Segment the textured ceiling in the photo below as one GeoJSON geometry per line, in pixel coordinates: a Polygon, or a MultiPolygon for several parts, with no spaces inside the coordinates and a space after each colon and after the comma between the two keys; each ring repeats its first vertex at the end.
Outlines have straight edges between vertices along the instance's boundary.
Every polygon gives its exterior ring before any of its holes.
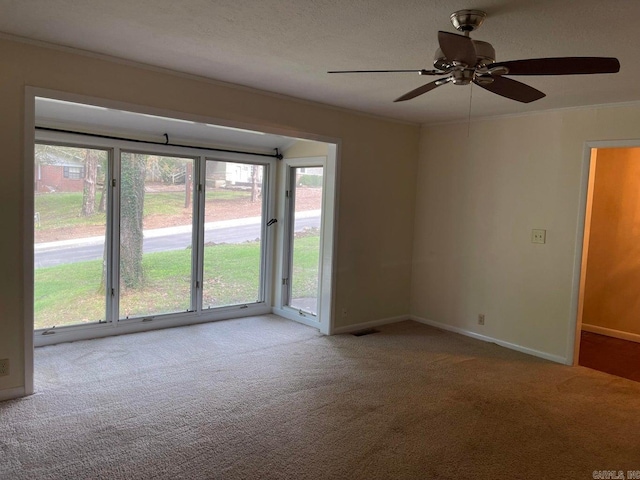
{"type": "Polygon", "coordinates": [[[634,23],[640,16],[640,0],[394,0],[180,0],[0,0],[0,31],[11,34],[92,51],[206,77],[401,120],[422,123],[465,120],[469,114],[471,86],[447,85],[413,100],[395,104],[392,99],[433,79],[411,74],[328,75],[327,69],[408,69],[431,68],[438,30],[455,32],[448,19],[452,11],[467,8],[485,9],[488,19],[471,37],[492,43],[500,60],[557,56],[616,56],[623,65],[619,74],[561,77],[521,77],[517,78],[545,92],[548,97],[527,105],[498,97],[475,86],[471,102],[472,117],[516,113],[564,107],[634,101],[640,100],[638,50],[640,31],[634,23]]]}

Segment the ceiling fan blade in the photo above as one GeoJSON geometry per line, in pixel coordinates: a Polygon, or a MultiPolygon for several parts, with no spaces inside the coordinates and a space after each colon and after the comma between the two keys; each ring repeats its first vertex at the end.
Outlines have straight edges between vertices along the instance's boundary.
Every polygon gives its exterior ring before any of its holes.
{"type": "Polygon", "coordinates": [[[442,31],[438,31],[438,37],[439,45],[447,60],[458,62],[470,67],[475,67],[477,60],[476,50],[471,38],[464,36],[442,31]]]}
{"type": "Polygon", "coordinates": [[[430,82],[409,92],[394,100],[394,102],[399,102],[409,100],[423,94],[428,92],[450,81],[448,77],[444,79],[441,79],[430,82]]]}
{"type": "Polygon", "coordinates": [[[482,78],[474,80],[475,84],[495,94],[524,103],[529,103],[542,98],[546,96],[544,93],[528,85],[511,79],[499,76],[492,76],[493,81],[489,83],[485,83],[482,78]]]}
{"type": "Polygon", "coordinates": [[[421,75],[442,75],[443,72],[436,70],[414,69],[409,70],[357,70],[335,71],[328,71],[327,73],[331,74],[338,73],[417,73],[421,75]]]}
{"type": "Polygon", "coordinates": [[[530,59],[501,62],[497,62],[490,65],[490,68],[505,66],[508,70],[508,75],[562,75],[585,74],[616,73],[620,70],[620,64],[618,59],[609,57],[560,57],[558,58],[550,58],[530,59]]]}

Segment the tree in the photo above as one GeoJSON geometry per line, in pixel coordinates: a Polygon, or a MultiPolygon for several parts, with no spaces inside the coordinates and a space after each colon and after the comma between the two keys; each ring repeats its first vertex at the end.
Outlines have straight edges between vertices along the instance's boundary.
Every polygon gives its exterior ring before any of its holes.
{"type": "Polygon", "coordinates": [[[258,199],[259,195],[258,184],[258,168],[263,168],[256,165],[252,165],[251,176],[251,203],[255,203],[258,199]]]}
{"type": "Polygon", "coordinates": [[[147,155],[138,154],[123,154],[121,163],[120,228],[120,266],[121,284],[126,288],[135,288],[142,285],[144,279],[142,262],[143,254],[143,225],[144,191],[147,155]]]}
{"type": "MultiPolygon", "coordinates": [[[[102,150],[43,144],[35,144],[35,153],[36,169],[43,165],[56,165],[61,166],[69,163],[72,165],[84,164],[83,196],[79,216],[90,216],[97,212],[95,204],[97,188],[100,183],[98,173],[100,168],[102,168],[102,179],[107,169],[107,152],[102,150]]],[[[99,209],[100,213],[105,211],[105,200],[106,186],[103,179],[103,186],[99,209]]]]}
{"type": "Polygon", "coordinates": [[[102,213],[106,212],[106,207],[107,189],[108,183],[105,178],[104,182],[103,180],[103,185],[101,189],[101,193],[98,211],[102,213]]]}
{"type": "Polygon", "coordinates": [[[83,197],[81,215],[86,217],[95,214],[96,187],[97,180],[98,162],[96,152],[91,149],[85,149],[84,167],[84,174],[83,197]]]}

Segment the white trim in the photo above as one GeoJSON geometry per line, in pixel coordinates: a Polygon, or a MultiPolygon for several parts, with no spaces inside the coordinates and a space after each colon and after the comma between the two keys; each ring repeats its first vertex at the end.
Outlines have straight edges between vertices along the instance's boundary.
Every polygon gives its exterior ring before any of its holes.
{"type": "Polygon", "coordinates": [[[304,312],[302,314],[298,311],[290,307],[283,307],[281,308],[275,307],[272,309],[272,313],[287,319],[321,330],[321,324],[317,317],[311,314],[304,312]]]}
{"type": "Polygon", "coordinates": [[[566,358],[571,360],[571,364],[577,364],[577,351],[580,346],[576,344],[578,324],[582,321],[579,318],[581,273],[582,268],[583,256],[584,238],[590,170],[591,166],[591,149],[587,141],[583,148],[583,157],[581,169],[580,190],[577,225],[575,241],[573,266],[572,285],[572,293],[570,303],[570,313],[566,348],[566,358]]]}
{"type": "Polygon", "coordinates": [[[263,173],[262,196],[263,201],[262,208],[262,226],[261,249],[262,275],[260,280],[262,300],[268,305],[273,306],[273,292],[277,284],[274,283],[275,253],[276,235],[277,223],[267,226],[268,222],[273,218],[277,219],[276,205],[277,197],[277,162],[274,161],[263,166],[263,173]]]}
{"type": "Polygon", "coordinates": [[[319,329],[325,335],[330,334],[334,323],[336,255],[337,229],[337,198],[338,186],[337,181],[339,169],[338,152],[338,143],[329,143],[327,156],[286,158],[278,164],[278,180],[279,186],[277,212],[277,217],[284,220],[278,225],[277,248],[275,257],[276,265],[274,272],[274,313],[319,329]],[[289,276],[291,244],[289,239],[293,213],[290,209],[284,191],[291,188],[290,168],[308,167],[321,166],[323,170],[323,187],[322,198],[318,296],[318,316],[312,319],[312,315],[300,315],[298,311],[286,306],[288,287],[282,284],[282,279],[289,276]]]}
{"type": "Polygon", "coordinates": [[[595,325],[586,324],[582,323],[582,329],[589,332],[598,334],[629,341],[640,343],[640,334],[638,334],[622,331],[599,326],[595,325]]]}
{"type": "Polygon", "coordinates": [[[153,321],[146,321],[142,318],[129,319],[111,323],[81,325],[65,328],[56,329],[55,334],[49,335],[36,334],[35,339],[37,347],[61,343],[126,334],[205,323],[230,319],[262,315],[272,313],[272,307],[262,304],[247,305],[246,309],[242,306],[224,307],[217,309],[206,310],[199,314],[193,312],[154,317],[153,321]]]}
{"type": "Polygon", "coordinates": [[[300,157],[284,158],[283,160],[284,164],[288,166],[297,168],[314,167],[326,167],[325,163],[326,163],[327,156],[316,156],[312,157],[300,157]]]}
{"type": "Polygon", "coordinates": [[[193,217],[197,219],[196,226],[204,225],[205,228],[195,228],[193,232],[194,236],[193,244],[194,248],[197,253],[193,266],[195,273],[195,278],[196,284],[192,286],[192,291],[194,302],[194,307],[196,312],[201,312],[203,304],[203,296],[201,293],[203,290],[204,266],[204,247],[205,229],[206,228],[205,219],[206,185],[206,171],[207,163],[205,155],[200,155],[197,164],[197,178],[198,188],[195,189],[194,198],[194,205],[197,209],[193,217]]]}
{"type": "Polygon", "coordinates": [[[328,250],[331,255],[331,260],[326,262],[323,267],[326,275],[323,279],[323,288],[328,289],[331,294],[321,296],[320,303],[320,307],[326,314],[328,318],[328,322],[321,328],[322,333],[330,335],[335,325],[336,313],[337,278],[338,264],[338,249],[337,251],[338,239],[339,212],[340,206],[339,198],[340,192],[340,176],[341,164],[340,160],[341,148],[341,140],[334,143],[328,143],[327,164],[326,175],[333,174],[333,181],[326,188],[324,194],[327,200],[327,205],[332,205],[330,209],[323,207],[327,216],[325,224],[331,226],[332,232],[327,232],[325,239],[328,250]]]}
{"type": "Polygon", "coordinates": [[[34,392],[28,392],[25,388],[21,387],[16,387],[18,388],[14,388],[4,389],[0,390],[0,402],[9,400],[16,399],[32,394],[34,392]]]}
{"type": "Polygon", "coordinates": [[[34,340],[33,336],[34,326],[34,201],[34,163],[35,137],[35,95],[32,87],[25,86],[24,120],[24,161],[23,170],[24,174],[23,185],[23,268],[23,332],[24,350],[23,354],[24,384],[22,395],[31,395],[34,391],[34,340]]]}
{"type": "Polygon", "coordinates": [[[589,178],[592,149],[609,148],[621,148],[640,147],[640,139],[623,139],[619,140],[597,140],[584,142],[581,172],[577,228],[576,229],[574,262],[572,284],[572,292],[570,306],[570,314],[566,353],[566,357],[569,364],[577,365],[579,348],[579,334],[578,330],[581,326],[581,320],[578,316],[580,293],[580,284],[582,272],[582,260],[587,208],[587,202],[589,191],[589,178]]]}
{"type": "Polygon", "coordinates": [[[391,317],[380,319],[374,320],[346,326],[334,328],[331,334],[334,335],[349,333],[370,328],[406,321],[411,319],[409,315],[402,315],[400,316],[391,317]]]}
{"type": "Polygon", "coordinates": [[[458,327],[452,326],[416,316],[414,315],[410,315],[410,319],[420,323],[434,327],[439,329],[448,331],[466,336],[483,341],[493,343],[506,348],[562,364],[567,364],[567,357],[562,357],[508,342],[467,330],[458,327]]]}
{"type": "Polygon", "coordinates": [[[627,148],[640,147],[640,139],[621,139],[619,140],[605,140],[589,141],[585,142],[585,154],[590,155],[591,149],[612,148],[627,148]]]}

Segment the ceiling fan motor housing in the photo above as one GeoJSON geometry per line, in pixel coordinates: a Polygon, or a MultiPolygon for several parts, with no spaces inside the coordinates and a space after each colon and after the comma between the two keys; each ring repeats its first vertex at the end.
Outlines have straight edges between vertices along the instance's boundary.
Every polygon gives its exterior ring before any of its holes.
{"type": "MultiPolygon", "coordinates": [[[[495,51],[491,44],[487,42],[476,40],[472,40],[476,51],[477,59],[476,65],[470,65],[467,67],[478,67],[490,65],[495,62],[495,51]]],[[[446,71],[453,67],[453,63],[446,58],[439,47],[436,51],[433,64],[436,69],[446,71]]]]}
{"type": "Polygon", "coordinates": [[[476,30],[483,22],[487,16],[485,12],[478,10],[466,9],[464,10],[460,10],[455,12],[450,15],[450,20],[453,26],[458,30],[467,33],[476,30]]]}

